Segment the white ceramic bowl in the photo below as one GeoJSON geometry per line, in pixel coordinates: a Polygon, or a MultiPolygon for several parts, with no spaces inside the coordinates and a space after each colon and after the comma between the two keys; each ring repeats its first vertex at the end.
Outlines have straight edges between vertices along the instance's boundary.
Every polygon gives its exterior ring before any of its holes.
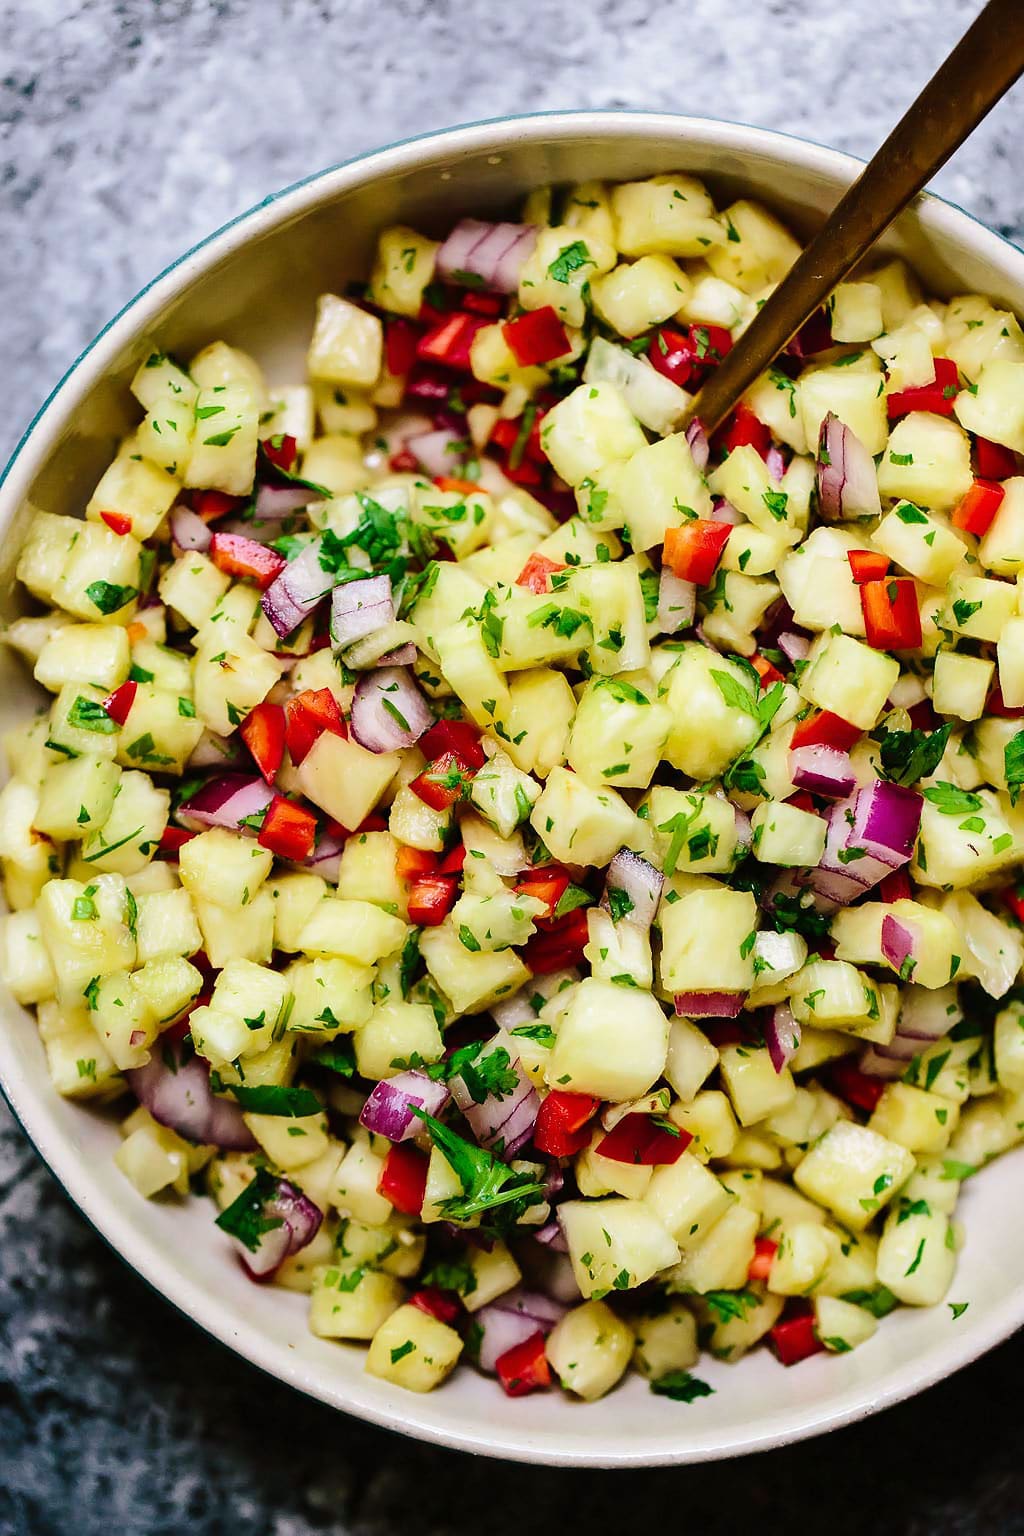
{"type": "MultiPolygon", "coordinates": [[[[118,1136],[112,1121],[55,1095],[31,1017],[6,998],[1,1001],[0,1082],[27,1135],[77,1206],[122,1257],[182,1312],[253,1363],[311,1396],[378,1424],[445,1445],[520,1460],[579,1466],[634,1466],[708,1460],[772,1447],[842,1425],[924,1389],[1004,1339],[1024,1321],[1024,1225],[1008,1217],[1017,1204],[1024,1152],[1002,1159],[967,1185],[960,1209],[968,1238],[949,1299],[970,1306],[955,1322],[948,1307],[902,1311],[886,1320],[872,1341],[847,1356],[819,1356],[787,1371],[762,1349],[735,1366],[701,1361],[716,1394],[688,1407],[654,1396],[636,1375],[598,1404],[580,1405],[556,1392],[514,1401],[469,1368],[427,1397],[410,1395],[363,1374],[363,1350],[318,1340],[306,1330],[306,1297],[249,1283],[215,1227],[206,1200],[175,1204],[143,1201],[111,1162],[118,1136]]],[[[509,208],[533,184],[603,177],[614,180],[680,169],[706,177],[719,200],[745,192],[771,203],[798,231],[813,227],[858,171],[857,162],[834,151],[754,128],[678,116],[623,113],[533,116],[465,127],[389,147],[300,183],[232,222],[143,290],[77,361],[29,430],[0,487],[2,594],[8,612],[17,601],[10,577],[29,504],[54,512],[78,512],[136,410],[126,385],[151,338],[183,357],[218,336],[256,353],[275,382],[299,378],[316,294],[365,273],[376,229],[397,219],[438,232],[457,215],[509,208]]],[[[937,294],[979,289],[1024,313],[1024,254],[948,204],[926,197],[903,217],[885,245],[906,255],[937,294]]],[[[18,719],[32,696],[32,685],[5,652],[0,661],[0,726],[18,719]]]]}

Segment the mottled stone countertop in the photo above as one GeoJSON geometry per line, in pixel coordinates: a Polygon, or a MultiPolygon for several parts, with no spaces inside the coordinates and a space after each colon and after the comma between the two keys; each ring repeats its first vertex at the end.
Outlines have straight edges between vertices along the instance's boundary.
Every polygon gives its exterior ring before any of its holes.
{"type": "MultiPolygon", "coordinates": [[[[23,0],[1,0],[0,365],[8,402],[0,424],[1,460],[74,355],[141,284],[208,231],[290,181],[377,143],[458,121],[547,107],[651,107],[742,119],[868,153],[979,6],[966,0],[592,0],[588,6],[548,0],[23,0]]],[[[0,1535],[119,1532],[126,1536],[304,1536],[316,1532],[395,1536],[415,1532],[636,1530],[668,1525],[719,1536],[750,1529],[827,1529],[833,1536],[946,1531],[1024,1533],[1024,1451],[1019,1410],[1024,1340],[1019,1338],[914,1402],[826,1439],[733,1465],[627,1474],[558,1472],[489,1464],[388,1436],[290,1394],[198,1333],[124,1268],[67,1203],[3,1109],[0,1113],[0,1535]]],[[[1024,231],[1021,90],[1000,106],[939,178],[937,189],[1011,237],[1024,231]]]]}

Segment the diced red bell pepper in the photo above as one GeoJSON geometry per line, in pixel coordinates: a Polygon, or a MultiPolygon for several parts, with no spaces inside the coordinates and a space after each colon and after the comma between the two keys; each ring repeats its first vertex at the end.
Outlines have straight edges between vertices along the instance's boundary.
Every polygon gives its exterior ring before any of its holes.
{"type": "Polygon", "coordinates": [[[314,690],[308,689],[288,699],[285,705],[285,735],[287,748],[294,764],[300,764],[324,730],[343,737],[347,736],[347,729],[336,700],[328,688],[314,690]]]}
{"type": "Polygon", "coordinates": [[[1001,892],[1002,900],[1008,909],[1018,922],[1024,924],[1024,885],[1008,886],[1001,892]]]}
{"type": "Polygon", "coordinates": [[[440,719],[431,726],[420,739],[418,744],[426,759],[431,760],[447,752],[455,753],[473,771],[483,766],[487,757],[480,743],[482,733],[476,725],[468,721],[451,719],[440,719]]]}
{"type": "Polygon", "coordinates": [[[922,644],[922,628],[915,583],[909,578],[890,578],[866,582],[859,588],[868,644],[877,649],[886,651],[916,649],[922,644]]]}
{"type": "Polygon", "coordinates": [[[174,825],[168,824],[161,834],[159,841],[159,847],[162,852],[175,853],[187,842],[199,834],[174,825]]]}
{"type": "MultiPolygon", "coordinates": [[[[386,817],[377,813],[369,813],[350,835],[356,836],[367,833],[388,830],[388,821],[386,817]]],[[[335,835],[348,835],[346,828],[339,828],[335,835]]],[[[336,828],[338,824],[333,824],[336,828]]]]}
{"type": "Polygon", "coordinates": [[[549,589],[549,579],[552,574],[567,568],[563,563],[554,561],[534,551],[529,558],[516,580],[516,585],[523,587],[538,595],[546,594],[549,589]]]}
{"type": "Polygon", "coordinates": [[[788,354],[802,360],[829,349],[834,345],[829,318],[827,311],[822,307],[805,323],[791,340],[785,349],[788,354]]]}
{"type": "Polygon", "coordinates": [[[1017,457],[1013,450],[1003,445],[977,436],[974,440],[975,456],[978,477],[987,480],[1002,480],[1017,475],[1017,457]]]}
{"type": "Polygon", "coordinates": [[[678,1127],[668,1129],[666,1123],[655,1116],[639,1113],[631,1113],[622,1117],[594,1148],[598,1154],[613,1161],[642,1166],[672,1165],[676,1162],[693,1139],[692,1134],[678,1127]]]}
{"type": "Polygon", "coordinates": [[[583,958],[583,950],[590,939],[586,911],[580,908],[551,923],[548,931],[540,932],[530,939],[522,952],[524,961],[535,975],[546,974],[579,964],[583,958]]]}
{"type": "Polygon", "coordinates": [[[246,504],[248,498],[235,496],[217,490],[208,489],[204,490],[194,490],[190,493],[192,509],[208,523],[233,512],[238,511],[246,504]]]}
{"type": "Polygon", "coordinates": [[[285,710],[281,705],[264,701],[254,707],[246,717],[240,728],[240,734],[263,778],[269,784],[273,783],[282,761],[286,742],[286,727],[285,710]]]}
{"type": "Polygon", "coordinates": [[[452,909],[458,894],[458,883],[454,878],[437,875],[417,877],[411,888],[408,900],[409,921],[416,926],[438,926],[452,909]]]}
{"type": "Polygon", "coordinates": [[[786,803],[798,809],[813,812],[817,810],[813,797],[808,791],[801,790],[786,798],[786,803]]]}
{"type": "Polygon", "coordinates": [[[466,311],[493,319],[497,319],[502,314],[505,304],[504,296],[497,293],[468,290],[461,295],[461,308],[466,311]]]}
{"type": "Polygon", "coordinates": [[[457,875],[463,871],[467,855],[467,850],[464,842],[459,842],[442,857],[438,867],[438,873],[445,875],[457,875]]]}
{"type": "Polygon", "coordinates": [[[300,862],[311,855],[315,844],[317,823],[317,817],[306,808],[280,795],[275,795],[265,813],[257,838],[259,844],[281,858],[300,862]]]}
{"type": "Polygon", "coordinates": [[[532,1138],[536,1150],[550,1157],[572,1156],[589,1143],[591,1131],[588,1123],[599,1109],[601,1100],[593,1096],[566,1092],[556,1089],[549,1093],[541,1103],[532,1138]]]}
{"type": "Polygon", "coordinates": [[[755,1239],[755,1254],[748,1267],[748,1281],[766,1281],[769,1275],[773,1259],[778,1248],[778,1244],[766,1236],[755,1239]]]}
{"type": "Polygon", "coordinates": [[[392,1146],[386,1156],[377,1184],[378,1192],[403,1214],[418,1215],[422,1208],[428,1169],[428,1159],[419,1149],[409,1143],[399,1143],[392,1146]]]}
{"type": "Polygon", "coordinates": [[[437,874],[439,862],[437,854],[408,846],[399,846],[396,855],[396,871],[400,879],[407,881],[414,881],[423,876],[437,874]]]}
{"type": "Polygon", "coordinates": [[[908,873],[903,869],[898,869],[883,878],[878,887],[879,898],[886,903],[892,903],[912,897],[912,886],[908,873]]]}
{"type": "Polygon", "coordinates": [[[529,869],[521,873],[515,886],[519,893],[533,897],[547,903],[547,911],[543,916],[543,920],[554,919],[556,909],[558,904],[571,882],[570,873],[561,866],[553,863],[529,869]]]}
{"type": "Polygon", "coordinates": [[[957,504],[952,515],[953,526],[979,537],[987,532],[1005,496],[1005,489],[1001,483],[978,478],[957,504]]]}
{"type": "Polygon", "coordinates": [[[447,809],[463,798],[467,784],[473,776],[473,771],[453,752],[446,752],[427,765],[425,769],[411,781],[409,786],[413,793],[432,809],[442,811],[447,809]]]}
{"type": "Polygon", "coordinates": [[[409,1304],[451,1326],[456,1322],[462,1310],[460,1301],[456,1294],[429,1286],[416,1291],[408,1298],[409,1304]]]}
{"type": "Polygon", "coordinates": [[[822,710],[808,716],[796,724],[791,741],[791,748],[820,744],[846,751],[860,739],[863,733],[860,728],[829,711],[822,710]]]}
{"type": "Polygon", "coordinates": [[[948,416],[953,414],[956,396],[960,389],[958,369],[956,364],[951,358],[935,357],[935,379],[928,384],[909,388],[888,394],[886,399],[887,413],[890,420],[899,418],[911,412],[921,411],[948,416]]]}
{"type": "Polygon", "coordinates": [[[434,477],[433,482],[437,489],[443,492],[451,492],[461,495],[471,495],[479,492],[481,488],[479,484],[463,478],[442,475],[434,477]]]}
{"type": "Polygon", "coordinates": [[[700,379],[710,369],[718,365],[732,348],[732,339],[729,331],[722,327],[709,324],[699,324],[681,328],[661,326],[654,333],[647,352],[648,360],[657,371],[683,388],[693,375],[700,379]]]}
{"type": "Polygon", "coordinates": [[[1003,697],[1000,685],[995,683],[986,701],[985,713],[1003,718],[1017,718],[1024,715],[1024,706],[1008,706],[1003,697]]]}
{"type": "Polygon", "coordinates": [[[847,557],[850,566],[854,583],[861,586],[864,582],[882,580],[889,570],[890,560],[882,554],[865,550],[848,551],[847,557]]]}
{"type": "Polygon", "coordinates": [[[783,674],[769,661],[759,653],[754,653],[750,658],[750,663],[758,674],[761,689],[766,688],[777,682],[783,681],[783,674]]]}
{"type": "Polygon", "coordinates": [[[861,1072],[850,1058],[841,1058],[831,1064],[828,1074],[831,1085],[836,1094],[847,1103],[869,1114],[873,1113],[881,1097],[886,1085],[884,1080],[861,1072]]]}
{"type": "Polygon", "coordinates": [[[389,463],[391,470],[397,473],[416,473],[420,468],[419,460],[409,449],[402,449],[390,456],[389,463]]]}
{"type": "Polygon", "coordinates": [[[551,305],[517,317],[502,326],[503,337],[520,366],[541,365],[566,355],[572,349],[564,325],[551,305]]]}
{"type": "Polygon", "coordinates": [[[540,1330],[523,1341],[512,1347],[496,1359],[495,1369],[505,1393],[511,1397],[523,1396],[535,1390],[547,1388],[551,1383],[551,1374],[545,1351],[545,1336],[540,1330]]]}
{"type": "Polygon", "coordinates": [[[103,708],[110,719],[120,726],[125,724],[136,697],[138,686],[137,682],[133,680],[128,680],[115,689],[103,702],[103,708]]]}
{"type": "Polygon", "coordinates": [[[813,1311],[806,1311],[781,1320],[769,1331],[769,1339],[780,1362],[786,1366],[791,1366],[824,1350],[824,1346],[818,1338],[815,1331],[813,1311]]]}
{"type": "Polygon", "coordinates": [[[418,358],[451,368],[466,371],[470,371],[470,350],[475,334],[489,322],[485,317],[456,312],[447,316],[418,338],[416,352],[418,358]]]}
{"type": "Polygon", "coordinates": [[[396,376],[404,376],[410,372],[416,359],[420,331],[410,320],[402,317],[390,317],[385,321],[384,349],[385,363],[389,374],[396,376]]]}
{"type": "Polygon", "coordinates": [[[930,699],[925,698],[912,705],[908,710],[912,726],[917,730],[931,731],[939,727],[940,721],[934,709],[930,699]]]}
{"type": "Polygon", "coordinates": [[[268,588],[288,563],[272,549],[242,535],[218,532],[211,537],[210,558],[219,569],[228,575],[252,581],[261,590],[268,588]]]}
{"type": "Polygon", "coordinates": [[[712,582],[726,543],[732,530],[730,525],[708,519],[699,518],[690,520],[681,527],[666,529],[664,544],[664,560],[680,579],[693,582],[700,586],[707,586],[712,582]]]}
{"type": "Polygon", "coordinates": [[[298,450],[296,438],[289,434],[280,433],[263,440],[261,446],[264,457],[277,468],[287,472],[293,469],[298,457],[298,450]]]}
{"type": "Polygon", "coordinates": [[[124,536],[130,533],[132,528],[132,518],[126,514],[110,511],[104,511],[99,514],[101,519],[117,536],[124,536]]]}
{"type": "Polygon", "coordinates": [[[720,432],[715,434],[714,445],[721,448],[727,454],[742,446],[752,446],[763,459],[772,445],[770,428],[747,406],[740,402],[736,407],[720,432]]]}

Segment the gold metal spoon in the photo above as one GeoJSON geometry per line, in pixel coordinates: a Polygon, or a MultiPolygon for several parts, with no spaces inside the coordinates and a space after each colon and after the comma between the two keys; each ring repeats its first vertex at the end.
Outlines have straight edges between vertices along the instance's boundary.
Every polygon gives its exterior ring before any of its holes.
{"type": "Polygon", "coordinates": [[[990,0],[842,199],[718,368],[712,371],[687,410],[686,421],[698,416],[708,433],[718,426],[749,387],[864,256],[896,216],[942,166],[1024,71],[1024,0],[990,0]]]}

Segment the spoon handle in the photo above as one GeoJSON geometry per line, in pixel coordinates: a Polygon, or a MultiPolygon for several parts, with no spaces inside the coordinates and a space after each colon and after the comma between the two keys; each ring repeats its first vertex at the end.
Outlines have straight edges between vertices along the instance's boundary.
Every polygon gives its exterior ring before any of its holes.
{"type": "Polygon", "coordinates": [[[698,416],[708,432],[718,426],[749,387],[871,247],[894,218],[929,181],[1024,70],[1024,0],[990,0],[839,203],[718,368],[713,370],[689,407],[686,420],[698,416]]]}

